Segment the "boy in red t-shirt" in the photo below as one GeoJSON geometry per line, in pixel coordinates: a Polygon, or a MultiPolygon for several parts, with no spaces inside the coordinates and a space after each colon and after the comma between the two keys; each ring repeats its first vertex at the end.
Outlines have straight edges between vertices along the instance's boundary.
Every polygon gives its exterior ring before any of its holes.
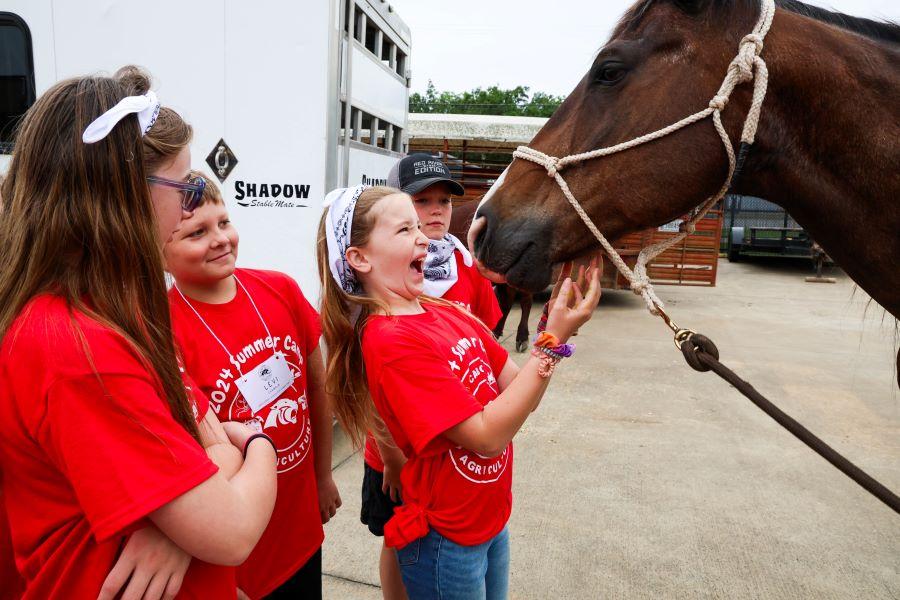
{"type": "Polygon", "coordinates": [[[323,385],[324,365],[318,345],[320,334],[318,315],[293,279],[283,273],[235,267],[239,239],[215,183],[207,180],[202,202],[165,247],[166,268],[176,281],[169,294],[174,333],[188,372],[210,399],[210,405],[221,421],[243,421],[272,438],[278,450],[278,493],[270,524],[247,561],[237,569],[238,587],[252,599],[266,597],[321,598],[321,547],[324,536],[323,527],[341,504],[331,473],[332,416],[326,405],[323,385]]]}
{"type": "MultiPolygon", "coordinates": [[[[424,265],[424,294],[456,303],[478,318],[491,330],[503,315],[491,285],[477,269],[468,250],[462,242],[449,232],[452,213],[451,195],[463,196],[465,188],[452,178],[449,170],[441,160],[424,153],[416,153],[399,160],[390,171],[387,180],[388,186],[399,189],[412,197],[423,234],[429,238],[427,254],[424,265]]],[[[405,461],[402,453],[388,438],[387,432],[382,432],[378,440],[370,434],[366,439],[361,518],[373,534],[382,537],[384,525],[400,502],[400,471],[405,461]]],[[[398,565],[393,551],[383,545],[379,568],[384,598],[388,600],[401,600],[404,596],[398,565]]]]}
{"type": "Polygon", "coordinates": [[[548,318],[546,331],[538,338],[531,357],[520,370],[481,322],[453,303],[422,296],[428,239],[419,229],[419,218],[409,195],[390,187],[358,188],[335,190],[325,198],[326,211],[320,226],[318,255],[323,288],[322,309],[325,339],[329,352],[326,380],[334,395],[337,417],[357,445],[375,422],[375,410],[406,460],[401,473],[403,501],[383,528],[387,547],[396,548],[403,582],[410,599],[433,598],[437,589],[444,598],[505,599],[508,587],[509,538],[506,527],[512,504],[511,490],[513,462],[512,438],[539,404],[555,365],[574,350],[564,341],[589,318],[601,295],[596,264],[589,271],[590,287],[586,295],[566,278],[548,318]]]}

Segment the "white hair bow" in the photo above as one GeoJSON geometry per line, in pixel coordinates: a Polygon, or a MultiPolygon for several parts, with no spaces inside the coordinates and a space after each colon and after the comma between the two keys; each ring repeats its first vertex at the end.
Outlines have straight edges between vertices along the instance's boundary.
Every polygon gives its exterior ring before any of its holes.
{"type": "Polygon", "coordinates": [[[95,143],[105,138],[115,126],[125,117],[131,114],[137,114],[141,135],[145,135],[151,128],[157,119],[160,109],[160,103],[154,91],[148,91],[145,95],[125,97],[114,106],[92,122],[84,131],[82,137],[83,142],[87,144],[95,143]]]}

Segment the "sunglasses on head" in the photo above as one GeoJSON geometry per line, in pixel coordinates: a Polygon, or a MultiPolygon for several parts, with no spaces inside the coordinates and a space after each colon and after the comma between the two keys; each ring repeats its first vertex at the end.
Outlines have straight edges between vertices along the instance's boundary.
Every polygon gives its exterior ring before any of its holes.
{"type": "Polygon", "coordinates": [[[190,179],[186,182],[182,181],[176,181],[154,176],[149,176],[145,179],[150,183],[178,189],[183,192],[182,204],[182,208],[186,211],[190,212],[196,209],[200,202],[207,183],[204,178],[198,176],[190,179]]]}

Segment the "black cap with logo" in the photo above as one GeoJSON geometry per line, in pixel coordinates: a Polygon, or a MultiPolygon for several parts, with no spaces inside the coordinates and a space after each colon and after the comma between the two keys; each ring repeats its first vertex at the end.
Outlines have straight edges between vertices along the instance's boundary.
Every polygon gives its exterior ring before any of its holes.
{"type": "Polygon", "coordinates": [[[434,184],[443,182],[449,186],[452,194],[462,196],[465,192],[464,187],[458,182],[452,179],[449,169],[441,160],[425,153],[416,153],[405,157],[396,163],[388,175],[387,186],[398,188],[408,194],[415,194],[434,184]]]}

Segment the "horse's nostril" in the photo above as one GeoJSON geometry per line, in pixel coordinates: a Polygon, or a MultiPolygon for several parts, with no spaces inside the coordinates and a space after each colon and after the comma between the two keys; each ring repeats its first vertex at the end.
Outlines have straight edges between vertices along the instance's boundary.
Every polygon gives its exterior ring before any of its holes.
{"type": "Polygon", "coordinates": [[[469,229],[467,235],[467,243],[469,250],[473,255],[477,255],[478,247],[482,241],[486,230],[487,221],[486,217],[480,216],[476,216],[469,229]]]}
{"type": "Polygon", "coordinates": [[[480,255],[475,253],[485,254],[486,248],[491,242],[491,230],[495,228],[498,223],[491,204],[483,202],[475,211],[473,222],[470,228],[468,236],[468,242],[470,250],[474,255],[478,256],[480,255]]]}

